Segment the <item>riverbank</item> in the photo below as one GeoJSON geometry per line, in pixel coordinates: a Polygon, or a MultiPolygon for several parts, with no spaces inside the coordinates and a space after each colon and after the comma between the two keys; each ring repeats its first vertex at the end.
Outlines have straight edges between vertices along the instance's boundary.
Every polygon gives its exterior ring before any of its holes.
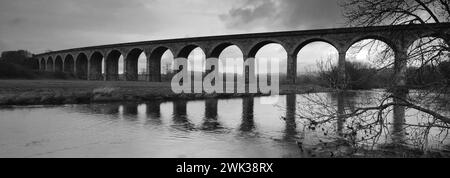
{"type": "MultiPolygon", "coordinates": [[[[17,105],[48,105],[71,104],[78,104],[101,103],[105,102],[138,101],[169,100],[187,99],[189,100],[202,99],[211,97],[220,98],[226,98],[241,97],[245,94],[176,94],[172,92],[170,83],[131,82],[125,81],[89,81],[67,80],[0,80],[0,106],[17,105]]],[[[297,94],[321,92],[326,92],[331,90],[315,86],[283,85],[280,88],[280,94],[297,94]]]]}

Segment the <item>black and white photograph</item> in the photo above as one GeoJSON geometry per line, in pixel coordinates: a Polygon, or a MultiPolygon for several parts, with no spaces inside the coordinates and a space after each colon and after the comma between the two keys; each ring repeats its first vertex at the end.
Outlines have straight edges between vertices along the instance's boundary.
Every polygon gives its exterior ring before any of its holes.
{"type": "MultiPolygon", "coordinates": [[[[321,159],[362,158],[450,158],[450,0],[126,0],[0,0],[0,158],[158,158],[181,159],[276,159],[309,158],[321,159]]],[[[214,171],[243,172],[276,172],[277,165],[267,160],[246,165],[210,165],[192,165],[183,161],[169,168],[176,173],[200,173],[206,175],[214,171]]]]}

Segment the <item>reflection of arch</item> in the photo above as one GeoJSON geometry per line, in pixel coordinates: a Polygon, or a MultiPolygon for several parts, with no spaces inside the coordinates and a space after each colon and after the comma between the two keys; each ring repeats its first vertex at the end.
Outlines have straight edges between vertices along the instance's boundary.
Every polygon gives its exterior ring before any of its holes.
{"type": "MultiPolygon", "coordinates": [[[[260,74],[262,74],[266,72],[269,72],[268,68],[265,69],[261,68],[263,63],[267,63],[266,67],[271,67],[270,72],[271,74],[274,70],[272,65],[265,62],[270,62],[271,60],[275,58],[266,58],[269,59],[264,62],[259,59],[258,60],[256,56],[262,51],[269,50],[271,50],[271,48],[263,49],[266,47],[271,47],[268,45],[274,45],[278,46],[282,49],[283,53],[283,57],[279,58],[275,61],[279,63],[278,67],[278,73],[274,75],[280,75],[284,71],[286,71],[280,67],[282,67],[286,66],[288,75],[293,77],[296,75],[290,75],[289,71],[297,71],[293,68],[289,68],[289,67],[293,67],[295,65],[286,65],[289,64],[294,64],[295,59],[289,57],[288,53],[286,49],[282,44],[282,43],[275,41],[263,41],[254,45],[251,49],[246,60],[250,58],[255,58],[255,64],[257,65],[252,66],[256,69],[252,72],[248,65],[245,65],[244,68],[246,80],[246,83],[251,78],[250,75],[256,76],[257,80],[261,80],[257,78],[259,78],[260,74]],[[280,64],[286,59],[287,64],[280,64]]],[[[265,78],[269,80],[270,77],[265,78]]]]}
{"type": "Polygon", "coordinates": [[[64,72],[71,73],[71,74],[74,73],[74,59],[72,55],[69,54],[65,57],[64,62],[64,72]]]}
{"type": "Polygon", "coordinates": [[[42,58],[40,61],[40,70],[42,71],[46,71],[46,63],[45,58],[42,58]]]}
{"type": "MultiPolygon", "coordinates": [[[[189,62],[188,60],[188,69],[190,72],[193,89],[199,89],[195,87],[194,86],[197,86],[202,85],[202,80],[203,74],[201,73],[205,72],[205,66],[206,62],[204,58],[202,58],[202,60],[200,64],[198,60],[197,62],[194,54],[194,59],[189,59],[190,55],[197,49],[202,52],[203,57],[207,56],[206,55],[203,49],[197,45],[191,44],[192,45],[188,45],[181,49],[181,50],[178,54],[178,58],[184,58],[190,60],[189,62]],[[196,70],[200,65],[201,67],[200,71],[196,70]]],[[[197,91],[195,92],[201,92],[199,91],[195,90],[197,91]]]]}
{"type": "Polygon", "coordinates": [[[142,49],[138,48],[133,48],[127,55],[125,61],[125,72],[126,77],[125,75],[127,81],[137,81],[138,79],[138,62],[140,55],[144,52],[142,49]]]}
{"type": "Polygon", "coordinates": [[[63,61],[61,56],[57,56],[55,62],[55,72],[62,72],[63,68],[63,61]]]}
{"type": "Polygon", "coordinates": [[[54,65],[53,58],[51,57],[49,57],[47,61],[46,68],[47,71],[50,72],[54,72],[54,65]]]}
{"type": "Polygon", "coordinates": [[[76,62],[76,74],[78,78],[83,79],[88,79],[87,73],[88,69],[88,58],[86,54],[82,53],[78,54],[77,58],[75,62],[76,62]]]}
{"type": "Polygon", "coordinates": [[[121,55],[121,52],[117,50],[110,51],[106,58],[105,65],[106,80],[117,81],[119,78],[119,59],[121,55]]]}
{"type": "Polygon", "coordinates": [[[89,79],[92,80],[101,80],[103,79],[102,72],[102,65],[103,57],[102,53],[98,52],[94,52],[91,56],[90,60],[90,74],[89,79]]]}
{"type": "Polygon", "coordinates": [[[445,34],[441,33],[438,33],[434,31],[431,31],[421,34],[411,41],[411,44],[408,46],[411,46],[415,41],[425,38],[434,38],[441,39],[445,42],[447,46],[450,46],[450,41],[446,41],[446,39],[449,39],[449,36],[445,34]]]}

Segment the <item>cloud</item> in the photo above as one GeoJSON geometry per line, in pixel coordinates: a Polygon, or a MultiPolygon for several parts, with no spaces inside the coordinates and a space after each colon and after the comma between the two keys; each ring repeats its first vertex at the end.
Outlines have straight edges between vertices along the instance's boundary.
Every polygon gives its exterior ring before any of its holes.
{"type": "Polygon", "coordinates": [[[4,43],[1,39],[0,41],[0,53],[6,50],[7,48],[8,50],[8,45],[7,47],[6,43],[4,43]]]}
{"type": "Polygon", "coordinates": [[[139,41],[188,37],[231,34],[236,33],[250,33],[262,31],[283,30],[327,26],[336,22],[336,2],[331,0],[194,0],[96,0],[6,0],[0,2],[0,38],[3,42],[1,50],[10,50],[25,49],[37,53],[43,52],[47,50],[57,50],[87,46],[139,41]]]}
{"type": "Polygon", "coordinates": [[[247,0],[228,11],[228,13],[220,15],[220,18],[226,25],[229,29],[259,29],[263,28],[266,30],[293,30],[298,29],[327,28],[341,26],[342,19],[340,9],[337,0],[247,0]]]}
{"type": "Polygon", "coordinates": [[[221,0],[210,0],[206,1],[194,0],[185,1],[173,0],[50,0],[15,0],[13,1],[0,1],[0,38],[11,48],[6,50],[26,49],[38,53],[48,50],[57,50],[87,46],[108,44],[137,41],[153,40],[171,38],[177,38],[185,36],[200,36],[220,34],[226,34],[223,24],[217,20],[218,13],[223,13],[229,8],[227,4],[221,0]]]}

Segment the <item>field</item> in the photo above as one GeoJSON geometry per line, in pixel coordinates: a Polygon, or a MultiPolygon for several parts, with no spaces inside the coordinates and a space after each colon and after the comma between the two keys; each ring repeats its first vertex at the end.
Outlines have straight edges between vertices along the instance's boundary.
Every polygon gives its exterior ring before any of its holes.
{"type": "MultiPolygon", "coordinates": [[[[170,83],[133,82],[127,81],[95,81],[61,80],[0,80],[0,105],[29,105],[52,104],[74,104],[100,102],[135,101],[162,100],[187,99],[202,99],[206,97],[215,97],[219,98],[236,97],[240,97],[244,94],[216,94],[212,95],[204,94],[176,94],[172,92],[170,83]]],[[[326,89],[313,86],[284,85],[280,87],[281,94],[296,93],[302,93],[326,91],[326,89]]]]}

